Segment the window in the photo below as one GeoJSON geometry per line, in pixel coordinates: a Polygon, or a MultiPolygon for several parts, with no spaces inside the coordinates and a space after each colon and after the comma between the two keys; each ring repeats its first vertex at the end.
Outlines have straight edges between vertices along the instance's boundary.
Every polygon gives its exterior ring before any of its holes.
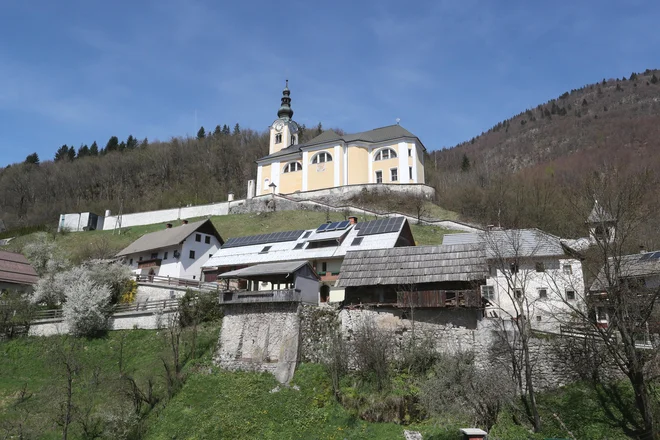
{"type": "Polygon", "coordinates": [[[398,157],[397,156],[396,152],[392,149],[390,148],[386,148],[381,150],[375,155],[374,160],[375,161],[385,160],[398,157]]]}
{"type": "Polygon", "coordinates": [[[213,254],[209,254],[209,258],[212,258],[213,254]]]}
{"type": "Polygon", "coordinates": [[[523,293],[522,289],[515,289],[514,291],[514,295],[516,299],[521,299],[523,297],[523,293]]]}
{"type": "Polygon", "coordinates": [[[302,238],[307,238],[311,235],[312,231],[309,231],[305,232],[305,233],[302,238]]]}
{"type": "Polygon", "coordinates": [[[535,268],[536,272],[545,272],[545,267],[543,262],[536,262],[535,264],[535,268]]]}
{"type": "Polygon", "coordinates": [[[196,234],[195,239],[196,242],[201,242],[201,234],[196,234]]]}
{"type": "Polygon", "coordinates": [[[166,250],[164,253],[163,260],[167,260],[168,258],[168,253],[166,250]]]}
{"type": "Polygon", "coordinates": [[[151,254],[150,258],[153,259],[157,259],[158,255],[158,253],[151,253],[151,254]]]}
{"type": "Polygon", "coordinates": [[[211,240],[211,237],[209,236],[205,236],[205,244],[210,244],[211,240]]]}
{"type": "Polygon", "coordinates": [[[567,300],[575,300],[575,291],[573,290],[567,290],[566,293],[567,300]]]}
{"type": "Polygon", "coordinates": [[[408,157],[412,157],[412,148],[409,148],[408,151],[408,157]]]}
{"type": "Polygon", "coordinates": [[[322,272],[327,272],[327,262],[322,262],[322,272]]]}
{"type": "Polygon", "coordinates": [[[413,178],[413,167],[409,167],[409,179],[412,180],[413,178]]]}
{"type": "Polygon", "coordinates": [[[139,258],[139,261],[142,261],[143,259],[143,258],[141,255],[139,258]]]}
{"type": "Polygon", "coordinates": [[[189,253],[189,258],[191,259],[195,259],[195,252],[194,250],[190,250],[189,253]]]}
{"type": "Polygon", "coordinates": [[[132,265],[133,264],[133,260],[132,257],[129,261],[129,265],[132,265]]]}
{"type": "Polygon", "coordinates": [[[290,145],[294,145],[295,143],[295,135],[292,134],[290,140],[290,145]]]}
{"type": "Polygon", "coordinates": [[[294,248],[294,250],[298,250],[303,248],[305,243],[304,242],[302,243],[297,243],[294,248]]]}
{"type": "Polygon", "coordinates": [[[536,318],[536,320],[540,322],[541,320],[542,322],[542,317],[541,315],[537,315],[536,318]]]}
{"type": "Polygon", "coordinates": [[[325,152],[322,152],[318,153],[312,158],[311,163],[314,164],[322,163],[326,162],[330,162],[332,161],[332,157],[329,153],[325,152]]]}
{"type": "Polygon", "coordinates": [[[301,171],[302,167],[301,163],[297,162],[289,162],[284,168],[283,173],[288,173],[292,172],[301,171]]]}
{"type": "Polygon", "coordinates": [[[484,285],[481,288],[482,297],[489,300],[494,300],[495,296],[494,290],[494,286],[490,286],[484,285]]]}
{"type": "Polygon", "coordinates": [[[376,171],[375,175],[376,177],[376,183],[382,183],[382,171],[376,171]]]}
{"type": "Polygon", "coordinates": [[[511,274],[517,274],[519,270],[519,267],[517,263],[510,263],[510,270],[511,274]]]}
{"type": "Polygon", "coordinates": [[[545,288],[539,288],[538,290],[538,294],[540,299],[546,299],[548,298],[547,289],[545,288]]]}
{"type": "Polygon", "coordinates": [[[568,265],[563,265],[563,273],[568,275],[572,274],[572,266],[567,264],[568,265]]]}
{"type": "Polygon", "coordinates": [[[270,250],[272,246],[266,246],[259,252],[262,253],[266,253],[270,250]]]}
{"type": "Polygon", "coordinates": [[[282,142],[282,135],[283,134],[279,133],[275,135],[275,143],[278,144],[282,142]]]}
{"type": "Polygon", "coordinates": [[[363,240],[364,237],[358,237],[354,238],[351,244],[351,246],[356,246],[361,244],[363,240]]]}
{"type": "Polygon", "coordinates": [[[398,172],[397,168],[394,168],[390,170],[391,172],[391,182],[395,182],[398,181],[398,172]]]}

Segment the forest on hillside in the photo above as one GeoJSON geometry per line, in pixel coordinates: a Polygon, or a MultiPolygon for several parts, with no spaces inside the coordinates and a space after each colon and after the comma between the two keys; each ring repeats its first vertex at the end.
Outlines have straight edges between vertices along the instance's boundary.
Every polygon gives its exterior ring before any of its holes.
{"type": "MultiPolygon", "coordinates": [[[[230,191],[242,198],[247,192],[247,181],[256,177],[256,160],[268,154],[268,131],[259,132],[249,129],[241,129],[237,123],[231,132],[226,125],[207,134],[202,126],[195,138],[174,138],[165,142],[138,141],[132,136],[121,142],[114,135],[102,149],[94,142],[90,148],[83,144],[78,150],[71,146],[64,145],[55,151],[54,160],[40,161],[36,153],[28,156],[24,162],[0,169],[0,217],[9,228],[46,224],[54,225],[60,213],[89,211],[101,214],[107,209],[127,213],[224,201],[230,191]]],[[[317,135],[323,130],[320,124],[316,128],[302,130],[301,143],[317,135]]]]}

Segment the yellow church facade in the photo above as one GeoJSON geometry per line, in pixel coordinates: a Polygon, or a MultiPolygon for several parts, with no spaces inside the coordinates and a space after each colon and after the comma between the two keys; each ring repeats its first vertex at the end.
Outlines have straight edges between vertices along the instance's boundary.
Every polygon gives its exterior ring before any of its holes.
{"type": "Polygon", "coordinates": [[[325,131],[318,136],[303,144],[298,143],[299,127],[292,118],[293,114],[290,104],[290,92],[287,85],[283,91],[282,104],[278,112],[278,117],[270,127],[269,155],[257,161],[256,195],[272,194],[285,194],[361,184],[424,184],[424,156],[425,148],[417,137],[398,124],[379,128],[359,133],[341,135],[331,130],[325,131]]]}

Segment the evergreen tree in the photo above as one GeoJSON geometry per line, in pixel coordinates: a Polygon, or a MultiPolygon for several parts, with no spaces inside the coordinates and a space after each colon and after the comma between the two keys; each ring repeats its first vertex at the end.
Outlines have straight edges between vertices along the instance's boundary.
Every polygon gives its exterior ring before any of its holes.
{"type": "Polygon", "coordinates": [[[138,146],[138,142],[136,138],[135,138],[131,135],[129,135],[126,142],[126,148],[131,150],[136,148],[138,146]]]}
{"type": "Polygon", "coordinates": [[[466,154],[464,153],[462,160],[461,167],[461,171],[463,172],[467,172],[469,171],[471,167],[471,163],[470,160],[466,154]]]}
{"type": "Polygon", "coordinates": [[[31,154],[26,157],[25,162],[27,164],[33,164],[38,165],[40,162],[38,154],[36,152],[31,154]]]}
{"type": "Polygon", "coordinates": [[[203,126],[201,126],[197,133],[197,139],[202,139],[206,137],[206,135],[205,130],[203,126]]]}
{"type": "Polygon", "coordinates": [[[240,127],[239,123],[236,123],[233,130],[233,135],[237,135],[240,134],[240,127]]]}
{"type": "Polygon", "coordinates": [[[108,141],[105,148],[105,152],[110,153],[108,152],[117,151],[119,147],[119,143],[118,138],[117,136],[112,136],[108,141]]]}
{"type": "Polygon", "coordinates": [[[75,159],[76,155],[76,151],[74,147],[72,146],[68,148],[67,154],[67,158],[69,161],[73,161],[75,159]]]}
{"type": "Polygon", "coordinates": [[[316,129],[316,134],[317,136],[323,133],[323,129],[322,124],[323,123],[319,122],[316,129]]]}
{"type": "Polygon", "coordinates": [[[98,156],[99,154],[99,150],[96,141],[94,141],[89,150],[89,154],[92,156],[98,156]]]}
{"type": "Polygon", "coordinates": [[[656,84],[658,81],[658,79],[655,74],[653,74],[651,80],[649,81],[653,84],[656,84]]]}
{"type": "Polygon", "coordinates": [[[215,130],[214,128],[213,136],[217,136],[216,137],[222,134],[222,130],[220,126],[221,125],[216,125],[215,130]]]}
{"type": "Polygon", "coordinates": [[[582,107],[588,106],[588,102],[587,102],[586,98],[584,98],[581,105],[584,106],[582,107]]]}
{"type": "Polygon", "coordinates": [[[630,78],[628,78],[632,81],[637,79],[637,75],[634,71],[630,76],[630,78]]]}
{"type": "Polygon", "coordinates": [[[149,138],[145,137],[140,144],[140,148],[146,148],[149,144],[148,139],[149,138]]]}
{"type": "Polygon", "coordinates": [[[228,135],[230,134],[230,130],[229,126],[225,124],[222,128],[222,132],[224,135],[228,135]]]}
{"type": "Polygon", "coordinates": [[[65,144],[64,144],[57,150],[54,159],[56,161],[60,161],[68,158],[68,153],[69,149],[67,145],[65,144]]]}
{"type": "Polygon", "coordinates": [[[77,154],[77,158],[85,157],[90,155],[90,150],[88,146],[86,145],[82,145],[78,150],[77,154]]]}

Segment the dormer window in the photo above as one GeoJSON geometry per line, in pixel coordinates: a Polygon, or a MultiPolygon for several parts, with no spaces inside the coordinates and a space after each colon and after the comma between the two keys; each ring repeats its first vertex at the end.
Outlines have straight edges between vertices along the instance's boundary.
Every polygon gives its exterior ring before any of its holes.
{"type": "Polygon", "coordinates": [[[329,153],[324,151],[317,154],[312,158],[311,163],[314,164],[322,163],[326,162],[330,162],[332,161],[332,157],[329,153]]]}
{"type": "Polygon", "coordinates": [[[385,148],[381,150],[375,155],[375,156],[374,160],[377,161],[390,159],[398,157],[396,153],[393,149],[389,148],[385,148]]]}
{"type": "Polygon", "coordinates": [[[299,171],[302,171],[302,166],[300,162],[291,162],[287,164],[286,165],[283,170],[283,173],[287,173],[299,171]]]}
{"type": "Polygon", "coordinates": [[[282,143],[282,135],[281,133],[277,133],[275,136],[275,143],[277,144],[282,143]]]}

